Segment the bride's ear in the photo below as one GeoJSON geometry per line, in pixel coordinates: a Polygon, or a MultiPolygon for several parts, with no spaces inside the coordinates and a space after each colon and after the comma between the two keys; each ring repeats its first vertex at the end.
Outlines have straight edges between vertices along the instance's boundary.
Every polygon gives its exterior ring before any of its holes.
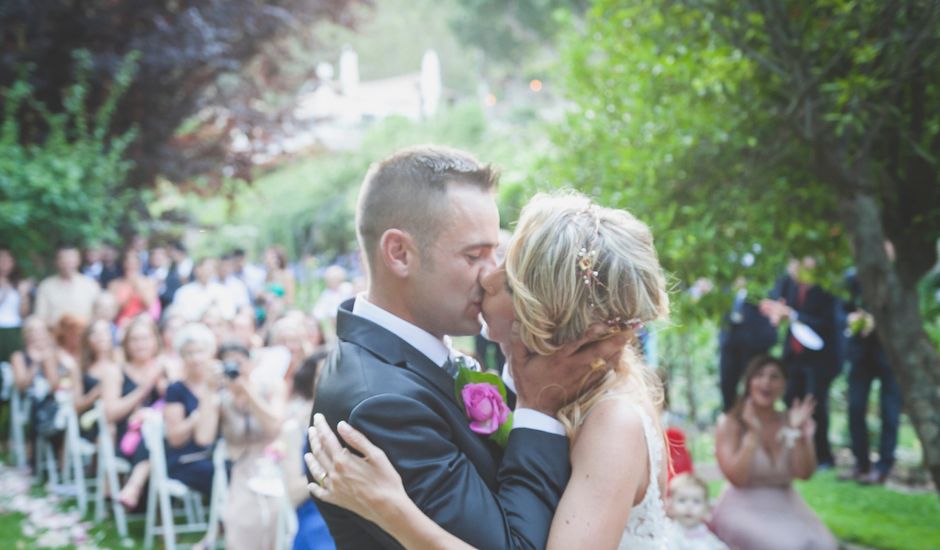
{"type": "Polygon", "coordinates": [[[407,277],[414,270],[417,256],[413,240],[410,234],[399,229],[388,229],[382,235],[379,242],[379,250],[381,259],[388,270],[395,275],[401,278],[407,277]]]}

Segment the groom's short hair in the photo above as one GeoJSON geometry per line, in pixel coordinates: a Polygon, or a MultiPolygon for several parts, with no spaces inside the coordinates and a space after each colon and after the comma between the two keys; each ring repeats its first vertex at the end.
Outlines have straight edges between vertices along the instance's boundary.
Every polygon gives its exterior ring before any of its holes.
{"type": "Polygon", "coordinates": [[[370,267],[381,236],[388,229],[396,228],[407,232],[414,237],[422,256],[440,232],[446,213],[444,200],[449,185],[454,184],[475,186],[484,192],[494,190],[498,182],[498,171],[490,165],[483,165],[469,153],[446,147],[431,145],[424,145],[406,148],[371,166],[361,186],[356,215],[356,227],[360,245],[370,267]]]}

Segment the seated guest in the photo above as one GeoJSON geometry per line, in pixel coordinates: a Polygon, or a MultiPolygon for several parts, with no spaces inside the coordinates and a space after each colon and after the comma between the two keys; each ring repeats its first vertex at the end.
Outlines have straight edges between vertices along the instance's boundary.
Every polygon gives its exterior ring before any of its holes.
{"type": "Polygon", "coordinates": [[[216,340],[211,330],[202,324],[190,323],[182,328],[175,338],[174,345],[183,362],[183,378],[169,386],[166,393],[164,415],[166,438],[166,463],[169,477],[177,480],[208,497],[211,493],[213,470],[212,449],[218,434],[221,373],[215,360],[216,340]]]}
{"type": "Polygon", "coordinates": [[[304,325],[303,313],[297,312],[290,312],[275,322],[270,331],[270,346],[284,346],[290,353],[290,362],[284,376],[284,380],[288,387],[288,393],[292,392],[292,385],[295,374],[305,360],[313,351],[307,339],[307,329],[304,325]]]}
{"type": "Polygon", "coordinates": [[[200,260],[193,270],[194,280],[182,286],[175,292],[171,308],[179,312],[187,321],[198,321],[208,309],[213,306],[217,307],[224,319],[229,319],[235,315],[235,305],[231,301],[227,293],[217,280],[217,265],[215,259],[208,257],[200,260]]]}
{"type": "Polygon", "coordinates": [[[285,387],[283,381],[260,370],[250,358],[248,349],[240,343],[227,343],[222,346],[219,355],[226,381],[221,397],[221,426],[229,458],[233,462],[223,518],[225,529],[225,548],[230,549],[273,549],[275,545],[280,500],[284,494],[284,483],[278,463],[283,453],[274,443],[280,435],[285,413],[285,387]]]}
{"type": "Polygon", "coordinates": [[[288,267],[287,256],[283,248],[279,246],[271,246],[264,252],[264,262],[266,270],[265,291],[267,293],[282,297],[285,305],[289,307],[294,305],[296,281],[293,274],[288,267]]]}
{"type": "Polygon", "coordinates": [[[23,393],[30,402],[30,441],[33,448],[37,437],[40,433],[58,443],[62,428],[55,426],[55,419],[58,406],[54,394],[59,388],[62,381],[68,379],[68,375],[74,368],[72,360],[69,355],[57,347],[43,320],[35,315],[24,320],[23,328],[24,350],[14,352],[11,358],[11,364],[15,386],[14,390],[23,393]]]}
{"type": "MultiPolygon", "coordinates": [[[[74,406],[79,415],[91,409],[96,401],[101,397],[101,388],[100,381],[105,371],[120,369],[119,364],[115,360],[114,348],[109,322],[99,318],[91,324],[83,334],[82,343],[82,352],[80,366],[73,374],[73,383],[74,406]]],[[[89,439],[93,440],[97,430],[92,429],[82,433],[89,439]]]]}
{"type": "Polygon", "coordinates": [[[744,376],[743,394],[729,413],[720,418],[716,432],[716,452],[719,466],[730,483],[720,497],[713,514],[712,527],[717,536],[732,548],[769,550],[810,549],[834,549],[838,547],[836,539],[792,487],[792,479],[810,479],[817,465],[813,439],[814,424],[812,417],[815,401],[810,394],[802,401],[796,398],[789,410],[778,410],[777,405],[786,389],[786,372],[780,360],[767,356],[758,356],[749,363],[744,376]]]}
{"type": "Polygon", "coordinates": [[[23,337],[24,343],[21,351],[15,351],[11,357],[11,365],[13,372],[15,385],[17,390],[24,393],[33,388],[38,378],[44,380],[39,385],[38,392],[43,397],[52,392],[58,387],[60,377],[67,373],[68,356],[58,349],[43,320],[36,316],[30,316],[23,323],[23,337]]]}
{"type": "Polygon", "coordinates": [[[174,339],[177,333],[187,322],[178,312],[171,309],[166,311],[160,322],[159,327],[161,342],[161,350],[159,358],[163,365],[166,372],[167,381],[171,383],[176,381],[182,378],[182,361],[173,346],[174,339]]]}
{"type": "Polygon", "coordinates": [[[142,273],[141,259],[136,250],[129,249],[124,252],[122,260],[123,275],[111,281],[108,286],[108,291],[115,296],[118,307],[118,312],[115,323],[122,328],[139,315],[146,314],[156,320],[160,318],[161,306],[158,297],[156,284],[142,273]]]}
{"type": "Polygon", "coordinates": [[[83,335],[87,327],[87,321],[72,314],[66,314],[61,317],[54,330],[55,340],[60,352],[68,356],[68,366],[77,366],[81,358],[81,343],[83,335]]]}
{"type": "Polygon", "coordinates": [[[251,351],[263,346],[263,339],[256,333],[256,318],[250,308],[241,308],[230,323],[231,327],[231,340],[236,341],[251,351]]]}
{"type": "MultiPolygon", "coordinates": [[[[118,310],[117,302],[113,294],[107,291],[103,291],[98,296],[93,305],[92,316],[91,321],[103,320],[108,323],[114,345],[118,346],[122,339],[123,333],[119,331],[115,320],[117,316],[118,310]]],[[[120,359],[121,349],[117,350],[120,359]]]]}
{"type": "Polygon", "coordinates": [[[123,346],[125,361],[120,368],[113,366],[100,371],[101,397],[107,421],[114,431],[117,455],[131,462],[132,470],[119,495],[119,501],[129,509],[137,508],[140,496],[149,475],[149,461],[146,447],[141,441],[140,427],[150,407],[159,401],[163,394],[166,383],[163,365],[158,359],[159,349],[159,336],[155,322],[148,315],[140,315],[130,322],[124,335],[123,346]]]}

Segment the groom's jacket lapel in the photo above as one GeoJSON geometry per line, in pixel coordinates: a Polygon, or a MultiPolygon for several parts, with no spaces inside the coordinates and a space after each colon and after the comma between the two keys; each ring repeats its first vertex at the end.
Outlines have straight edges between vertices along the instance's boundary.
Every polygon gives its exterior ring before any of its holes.
{"type": "Polygon", "coordinates": [[[406,369],[416,374],[428,382],[430,386],[441,392],[455,406],[459,406],[456,400],[454,379],[439,366],[435,364],[426,356],[392,332],[366,319],[352,314],[352,300],[346,302],[338,309],[337,322],[337,338],[358,345],[384,362],[406,369]]]}

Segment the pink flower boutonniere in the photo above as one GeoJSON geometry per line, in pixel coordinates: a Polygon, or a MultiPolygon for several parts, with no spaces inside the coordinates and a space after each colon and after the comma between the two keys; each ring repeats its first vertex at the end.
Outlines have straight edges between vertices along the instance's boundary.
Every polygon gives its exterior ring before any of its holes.
{"type": "Polygon", "coordinates": [[[506,447],[512,424],[512,413],[506,403],[506,389],[500,377],[494,373],[488,372],[479,372],[466,368],[459,368],[456,380],[456,395],[459,402],[463,404],[465,412],[470,422],[470,429],[476,433],[487,436],[502,447],[506,447]]]}

